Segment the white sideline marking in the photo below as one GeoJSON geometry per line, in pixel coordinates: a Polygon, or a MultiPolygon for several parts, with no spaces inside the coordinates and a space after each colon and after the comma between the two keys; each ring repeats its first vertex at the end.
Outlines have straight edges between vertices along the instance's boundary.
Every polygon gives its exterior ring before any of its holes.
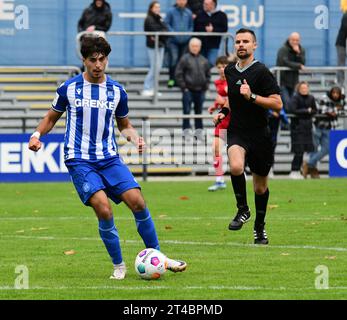
{"type": "MultiPolygon", "coordinates": [[[[96,217],[90,216],[91,217],[72,216],[50,217],[35,217],[29,216],[27,217],[0,217],[0,221],[28,221],[32,220],[35,221],[58,220],[91,220],[96,221],[96,217]]],[[[339,217],[320,217],[298,217],[297,218],[293,217],[286,217],[285,220],[288,221],[310,221],[314,222],[319,221],[339,221],[342,219],[339,217]]],[[[197,216],[191,217],[184,217],[184,220],[199,221],[204,220],[208,221],[209,220],[222,220],[229,221],[234,216],[230,215],[231,216],[210,217],[212,216],[201,217],[197,216]]],[[[182,217],[168,217],[170,216],[163,217],[155,216],[152,218],[156,221],[165,220],[182,220],[182,217]]],[[[114,215],[114,220],[128,220],[132,221],[135,219],[131,216],[127,217],[121,217],[114,215]]],[[[274,216],[270,216],[272,221],[279,221],[277,220],[283,221],[283,216],[278,217],[274,216]]]]}
{"type": "MultiPolygon", "coordinates": [[[[321,250],[330,251],[347,252],[347,248],[339,247],[323,247],[308,245],[301,246],[299,245],[275,245],[259,246],[252,244],[248,244],[232,242],[209,242],[189,241],[167,240],[161,240],[160,243],[163,244],[178,245],[201,246],[217,246],[246,247],[268,249],[274,248],[289,249],[298,249],[321,250]]],[[[83,237],[65,237],[43,236],[33,236],[11,235],[0,235],[0,241],[2,237],[3,238],[29,239],[44,240],[56,240],[89,241],[101,241],[101,238],[83,237]]],[[[120,241],[124,244],[142,244],[142,241],[138,240],[125,240],[125,239],[120,241]]]]}
{"type": "MultiPolygon", "coordinates": [[[[57,287],[45,287],[35,286],[23,291],[38,290],[99,290],[122,290],[126,291],[147,290],[151,291],[164,290],[173,290],[171,289],[188,291],[197,290],[218,290],[251,291],[259,291],[257,290],[265,291],[305,291],[309,290],[320,291],[312,287],[272,287],[274,288],[257,286],[253,287],[249,286],[186,286],[182,287],[164,286],[119,286],[115,285],[113,286],[96,286],[74,287],[65,286],[57,287]]],[[[9,286],[0,286],[0,291],[11,290],[22,291],[9,286]]],[[[328,287],[330,288],[323,291],[338,290],[347,290],[347,287],[328,287]]]]}

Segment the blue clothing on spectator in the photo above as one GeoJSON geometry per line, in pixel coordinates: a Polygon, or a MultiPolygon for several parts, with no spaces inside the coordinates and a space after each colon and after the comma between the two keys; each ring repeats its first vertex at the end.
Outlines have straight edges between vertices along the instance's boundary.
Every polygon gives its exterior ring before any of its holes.
{"type": "MultiPolygon", "coordinates": [[[[169,31],[174,32],[193,32],[193,22],[192,13],[190,9],[186,8],[181,8],[176,5],[169,9],[166,16],[165,22],[168,27],[169,31]]],[[[190,36],[172,36],[169,40],[180,44],[184,43],[185,44],[189,42],[190,36]]]]}
{"type": "MultiPolygon", "coordinates": [[[[176,5],[170,8],[166,16],[165,22],[168,27],[169,31],[174,32],[193,32],[193,19],[191,10],[187,8],[182,8],[176,5]]],[[[178,62],[181,57],[185,52],[189,41],[191,36],[173,36],[169,37],[167,45],[168,55],[168,61],[170,80],[175,80],[175,69],[178,62]]]]}

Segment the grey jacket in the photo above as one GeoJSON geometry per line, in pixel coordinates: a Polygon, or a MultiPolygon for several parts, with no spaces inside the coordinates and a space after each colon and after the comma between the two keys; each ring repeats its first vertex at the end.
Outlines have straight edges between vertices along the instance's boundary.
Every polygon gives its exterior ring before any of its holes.
{"type": "Polygon", "coordinates": [[[300,66],[305,64],[306,59],[305,56],[305,49],[300,45],[301,52],[302,53],[298,54],[293,50],[288,41],[286,41],[283,46],[279,50],[277,56],[277,61],[276,65],[281,66],[288,67],[292,69],[291,71],[287,71],[281,72],[281,86],[290,87],[288,88],[294,89],[297,83],[298,83],[300,66]]]}
{"type": "Polygon", "coordinates": [[[182,57],[176,67],[175,77],[178,85],[182,90],[188,89],[194,91],[206,91],[209,86],[211,76],[210,72],[210,68],[208,60],[200,54],[196,56],[190,53],[185,53],[182,57]]]}

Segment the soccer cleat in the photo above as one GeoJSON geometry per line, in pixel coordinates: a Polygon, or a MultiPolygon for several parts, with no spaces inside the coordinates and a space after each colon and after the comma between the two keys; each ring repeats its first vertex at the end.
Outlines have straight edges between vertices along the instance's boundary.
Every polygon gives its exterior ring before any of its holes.
{"type": "Polygon", "coordinates": [[[246,209],[241,210],[239,209],[236,215],[229,225],[229,230],[239,230],[242,228],[243,224],[248,222],[249,221],[251,216],[250,211],[249,209],[245,210],[246,209]]]}
{"type": "Polygon", "coordinates": [[[216,183],[208,188],[208,191],[213,192],[217,191],[218,190],[222,190],[226,188],[226,183],[224,182],[216,182],[216,183]]]}
{"type": "Polygon", "coordinates": [[[111,274],[110,279],[121,280],[123,280],[125,278],[126,274],[126,266],[124,262],[120,263],[122,264],[114,265],[114,271],[112,275],[111,274]]]}
{"type": "Polygon", "coordinates": [[[185,271],[186,267],[187,267],[187,263],[183,261],[177,260],[175,260],[167,258],[167,269],[171,271],[176,273],[177,272],[181,272],[185,271]]]}
{"type": "Polygon", "coordinates": [[[269,243],[265,229],[264,230],[265,223],[263,223],[258,226],[254,226],[254,244],[257,244],[266,245],[269,243]]]}

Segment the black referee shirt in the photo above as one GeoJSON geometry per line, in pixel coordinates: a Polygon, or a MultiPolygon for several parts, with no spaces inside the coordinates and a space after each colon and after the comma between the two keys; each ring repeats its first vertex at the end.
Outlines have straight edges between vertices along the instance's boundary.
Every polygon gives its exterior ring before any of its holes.
{"type": "Polygon", "coordinates": [[[236,65],[229,64],[224,70],[228,86],[228,94],[231,113],[231,120],[229,126],[229,130],[245,130],[254,131],[266,128],[268,124],[268,110],[265,109],[245,99],[240,93],[240,88],[245,78],[251,89],[251,92],[264,97],[267,97],[273,94],[280,94],[280,89],[275,78],[268,68],[263,64],[255,60],[254,59],[253,63],[241,70],[236,63],[236,65]]]}

